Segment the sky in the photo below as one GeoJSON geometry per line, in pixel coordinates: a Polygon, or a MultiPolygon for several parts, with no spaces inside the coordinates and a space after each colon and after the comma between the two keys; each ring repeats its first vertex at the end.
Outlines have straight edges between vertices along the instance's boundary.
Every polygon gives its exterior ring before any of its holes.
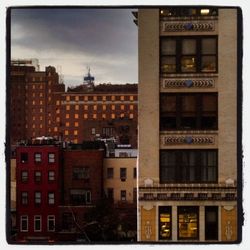
{"type": "Polygon", "coordinates": [[[103,9],[63,8],[59,9],[47,8],[28,8],[22,9],[11,9],[11,59],[23,59],[38,58],[41,71],[44,71],[46,66],[55,66],[63,76],[64,82],[67,86],[71,86],[81,84],[83,80],[83,76],[87,74],[87,67],[90,67],[91,73],[95,78],[95,83],[111,83],[115,84],[138,83],[138,27],[133,23],[134,17],[131,9],[103,9]]]}

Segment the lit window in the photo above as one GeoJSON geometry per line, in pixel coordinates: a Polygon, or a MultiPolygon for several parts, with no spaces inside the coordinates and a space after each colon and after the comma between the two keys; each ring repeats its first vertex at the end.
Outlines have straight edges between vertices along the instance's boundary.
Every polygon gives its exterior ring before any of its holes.
{"type": "Polygon", "coordinates": [[[106,119],[106,114],[102,114],[102,118],[105,119],[106,119]]]}
{"type": "Polygon", "coordinates": [[[48,153],[48,162],[50,163],[54,163],[55,161],[55,153],[48,153]]]}
{"type": "Polygon", "coordinates": [[[40,153],[35,153],[34,155],[34,159],[36,163],[40,163],[42,160],[42,154],[40,153]]]}
{"type": "Polygon", "coordinates": [[[102,109],[105,110],[106,110],[107,105],[106,107],[106,105],[102,105],[102,109]]]}
{"type": "Polygon", "coordinates": [[[23,232],[28,232],[28,216],[26,215],[22,215],[20,219],[20,231],[23,232]]]}
{"type": "Polygon", "coordinates": [[[65,116],[66,119],[69,119],[70,115],[67,113],[65,116]]]}
{"type": "Polygon", "coordinates": [[[48,174],[48,181],[54,181],[55,179],[55,171],[49,171],[48,174]]]}
{"type": "Polygon", "coordinates": [[[43,127],[43,125],[41,123],[39,127],[40,127],[41,130],[43,127]]]}
{"type": "MultiPolygon", "coordinates": [[[[48,99],[49,103],[51,100],[51,96],[49,96],[48,99]]],[[[50,92],[52,90],[49,90],[49,94],[50,92]]]]}
{"type": "Polygon", "coordinates": [[[36,86],[34,85],[32,85],[32,89],[35,89],[36,86]]]}
{"type": "Polygon", "coordinates": [[[34,232],[41,232],[42,231],[42,227],[41,224],[42,226],[41,220],[42,220],[40,215],[35,215],[34,218],[34,232]]]}
{"type": "Polygon", "coordinates": [[[58,132],[58,128],[56,127],[54,127],[54,132],[58,132]]]}
{"type": "Polygon", "coordinates": [[[57,108],[56,110],[56,114],[60,114],[60,109],[57,108]]]}
{"type": "Polygon", "coordinates": [[[48,120],[48,124],[51,125],[51,120],[48,120]]]}
{"type": "Polygon", "coordinates": [[[41,192],[35,192],[35,204],[39,205],[40,203],[41,205],[41,192]]]}
{"type": "Polygon", "coordinates": [[[106,101],[106,96],[103,96],[102,99],[104,101],[106,101]]]}
{"type": "Polygon", "coordinates": [[[97,114],[93,114],[93,119],[96,119],[97,118],[97,114]]]}
{"type": "Polygon", "coordinates": [[[75,139],[73,140],[76,145],[78,143],[78,139],[75,139]]]}
{"type": "Polygon", "coordinates": [[[97,96],[93,96],[93,100],[96,101],[97,101],[97,96]]]}
{"type": "Polygon", "coordinates": [[[43,116],[40,116],[40,121],[44,120],[43,119],[43,116]]]}
{"type": "Polygon", "coordinates": [[[32,105],[35,105],[35,101],[32,101],[32,105]]]}
{"type": "Polygon", "coordinates": [[[129,98],[131,102],[132,101],[134,100],[134,96],[130,96],[129,98]]]}
{"type": "Polygon", "coordinates": [[[96,112],[97,108],[97,105],[94,105],[93,107],[93,111],[94,109],[96,112]]]}
{"type": "Polygon", "coordinates": [[[66,101],[70,101],[70,96],[66,96],[66,101]]]}
{"type": "Polygon", "coordinates": [[[67,122],[65,123],[66,127],[69,127],[71,125],[69,124],[71,123],[67,122]]]}
{"type": "Polygon", "coordinates": [[[22,171],[21,174],[21,181],[23,182],[27,182],[28,180],[28,171],[22,171]]]}
{"type": "Polygon", "coordinates": [[[124,101],[124,96],[120,96],[120,100],[123,101],[124,101]]]}
{"type": "Polygon", "coordinates": [[[35,116],[34,117],[33,115],[32,120],[35,121],[35,116]]]}
{"type": "Polygon", "coordinates": [[[130,105],[129,108],[130,106],[130,110],[134,110],[134,105],[130,105]]]}
{"type": "Polygon", "coordinates": [[[79,114],[75,114],[74,117],[76,119],[80,118],[79,117],[79,114]]]}
{"type": "Polygon", "coordinates": [[[67,135],[69,135],[69,131],[67,130],[65,130],[64,134],[67,135]]]}
{"type": "Polygon", "coordinates": [[[134,116],[131,112],[131,114],[129,114],[129,118],[132,119],[134,118],[134,116]]]}
{"type": "Polygon", "coordinates": [[[115,114],[111,114],[111,119],[115,119],[115,114]]]}
{"type": "Polygon", "coordinates": [[[88,110],[88,105],[84,105],[84,110],[88,110]]]}
{"type": "Polygon", "coordinates": [[[75,101],[79,101],[79,96],[75,96],[75,101]]]}
{"type": "Polygon", "coordinates": [[[43,108],[40,108],[40,113],[44,112],[43,111],[43,108]]]}
{"type": "Polygon", "coordinates": [[[55,193],[53,192],[49,192],[48,195],[48,204],[51,205],[55,204],[55,193]]]}
{"type": "Polygon", "coordinates": [[[28,192],[21,192],[21,201],[22,205],[27,205],[28,203],[28,192]]]}
{"type": "Polygon", "coordinates": [[[74,135],[78,135],[78,131],[76,130],[74,130],[74,135]]]}
{"type": "Polygon", "coordinates": [[[125,114],[124,116],[124,113],[121,113],[120,116],[120,118],[124,118],[125,114]]]}
{"type": "Polygon", "coordinates": [[[53,215],[48,215],[47,220],[47,231],[50,232],[54,232],[55,230],[55,216],[53,215]]]}
{"type": "Polygon", "coordinates": [[[88,101],[88,96],[84,96],[84,101],[88,101]]]}
{"type": "Polygon", "coordinates": [[[59,104],[60,106],[60,101],[58,99],[56,102],[57,107],[59,104]]]}
{"type": "Polygon", "coordinates": [[[60,117],[56,117],[56,122],[60,122],[60,117]]]}
{"type": "Polygon", "coordinates": [[[35,171],[34,176],[34,181],[37,182],[41,182],[42,176],[41,171],[35,171]]]}
{"type": "Polygon", "coordinates": [[[70,105],[66,105],[66,110],[69,111],[70,109],[70,105]]]}
{"type": "Polygon", "coordinates": [[[88,119],[88,114],[84,114],[84,119],[88,119]]]}
{"type": "Polygon", "coordinates": [[[43,101],[40,101],[39,104],[42,105],[43,105],[43,101]]]}
{"type": "Polygon", "coordinates": [[[41,89],[43,89],[43,85],[41,83],[40,88],[41,89]]]}
{"type": "Polygon", "coordinates": [[[32,126],[33,129],[36,127],[34,123],[32,126]]]}
{"type": "Polygon", "coordinates": [[[183,239],[181,240],[190,239],[198,239],[199,237],[199,232],[198,228],[199,224],[199,207],[194,207],[190,206],[188,207],[178,207],[178,239],[183,239]]]}
{"type": "Polygon", "coordinates": [[[121,105],[120,108],[122,110],[126,109],[125,108],[125,105],[121,105]]]}
{"type": "Polygon", "coordinates": [[[159,209],[159,239],[162,240],[166,240],[171,239],[171,223],[172,225],[171,218],[171,207],[166,206],[160,206],[159,209]]]}
{"type": "Polygon", "coordinates": [[[111,110],[115,110],[115,105],[111,105],[111,110]]]}
{"type": "Polygon", "coordinates": [[[79,105],[75,105],[75,110],[79,110],[79,105]]]}
{"type": "Polygon", "coordinates": [[[75,127],[79,127],[79,123],[77,122],[75,122],[74,125],[75,127]]]}
{"type": "Polygon", "coordinates": [[[115,96],[111,96],[111,100],[114,101],[115,101],[115,96]]]}
{"type": "Polygon", "coordinates": [[[126,190],[121,190],[121,201],[126,201],[126,190]]]}

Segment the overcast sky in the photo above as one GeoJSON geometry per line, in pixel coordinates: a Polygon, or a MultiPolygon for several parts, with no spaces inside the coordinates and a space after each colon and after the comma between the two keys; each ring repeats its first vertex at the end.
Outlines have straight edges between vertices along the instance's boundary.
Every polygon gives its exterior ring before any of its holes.
{"type": "Polygon", "coordinates": [[[90,66],[92,75],[94,75],[96,83],[138,83],[138,71],[137,60],[138,62],[137,42],[138,32],[137,27],[133,22],[133,16],[130,9],[51,9],[40,9],[12,9],[11,14],[11,59],[24,59],[35,58],[39,59],[40,66],[40,70],[44,71],[45,66],[51,65],[56,67],[61,66],[64,82],[68,85],[72,85],[81,84],[83,77],[87,72],[87,66],[90,66]]]}

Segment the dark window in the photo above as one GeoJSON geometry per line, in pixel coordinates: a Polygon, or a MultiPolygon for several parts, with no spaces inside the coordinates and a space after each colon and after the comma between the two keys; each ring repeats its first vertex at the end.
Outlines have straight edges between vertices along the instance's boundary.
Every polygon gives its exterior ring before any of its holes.
{"type": "Polygon", "coordinates": [[[21,163],[27,163],[28,161],[28,153],[24,152],[23,151],[20,155],[20,159],[21,163]]]}
{"type": "Polygon", "coordinates": [[[73,178],[74,180],[78,180],[89,179],[90,171],[89,167],[77,167],[73,168],[73,178]]]}
{"type": "Polygon", "coordinates": [[[49,215],[47,218],[47,231],[53,231],[51,232],[55,231],[55,216],[53,215],[49,215]]]}
{"type": "Polygon", "coordinates": [[[114,175],[114,169],[112,168],[107,168],[107,177],[108,179],[112,179],[114,175]]]}
{"type": "Polygon", "coordinates": [[[113,200],[114,198],[114,189],[112,188],[108,188],[107,191],[107,197],[109,200],[113,200]]]}
{"type": "Polygon", "coordinates": [[[28,216],[26,215],[22,215],[20,221],[20,231],[25,232],[29,231],[28,230],[28,216]]]}
{"type": "Polygon", "coordinates": [[[126,201],[126,190],[121,190],[121,201],[126,201]]]}
{"type": "Polygon", "coordinates": [[[123,181],[125,181],[127,177],[127,169],[125,168],[120,168],[120,179],[123,181]]]}
{"type": "Polygon", "coordinates": [[[103,126],[102,131],[103,136],[108,137],[112,137],[114,134],[114,128],[112,127],[104,127],[103,126]]]}
{"type": "Polygon", "coordinates": [[[34,159],[36,163],[40,163],[42,160],[42,154],[40,153],[35,153],[34,155],[34,159]]]}
{"type": "Polygon", "coordinates": [[[62,220],[62,229],[67,231],[71,231],[73,228],[73,220],[72,213],[63,213],[62,220]]]}
{"type": "Polygon", "coordinates": [[[160,150],[160,177],[161,183],[196,183],[217,183],[217,173],[218,169],[217,156],[217,150],[160,150]]]}
{"type": "Polygon", "coordinates": [[[199,93],[191,94],[182,94],[184,93],[176,94],[168,94],[162,93],[160,101],[160,130],[187,130],[192,129],[209,130],[209,129],[213,130],[217,129],[218,118],[217,103],[217,93],[209,93],[203,94],[199,93]]]}
{"type": "Polygon", "coordinates": [[[49,171],[48,174],[48,181],[54,181],[55,179],[55,171],[49,171]]]}
{"type": "Polygon", "coordinates": [[[171,211],[171,207],[167,206],[160,206],[159,209],[159,239],[162,240],[167,240],[171,239],[172,233],[172,228],[171,211]]]}
{"type": "Polygon", "coordinates": [[[40,205],[41,203],[41,192],[35,192],[35,203],[36,205],[40,205]]]}
{"type": "Polygon", "coordinates": [[[50,163],[54,163],[55,161],[55,153],[48,153],[48,162],[50,163]]]}
{"type": "Polygon", "coordinates": [[[41,216],[40,215],[36,215],[35,217],[34,215],[34,231],[36,232],[40,232],[41,230],[41,216]]]}
{"type": "Polygon", "coordinates": [[[21,201],[22,205],[27,205],[28,203],[28,192],[21,192],[21,201]]]}
{"type": "Polygon", "coordinates": [[[161,37],[161,73],[198,73],[207,72],[212,73],[217,72],[217,37],[213,36],[214,37],[194,37],[161,37]]]}
{"type": "Polygon", "coordinates": [[[189,206],[191,207],[178,207],[178,239],[180,240],[199,239],[199,207],[195,207],[189,206]]]}
{"type": "Polygon", "coordinates": [[[90,204],[91,202],[91,192],[89,190],[77,189],[74,189],[70,190],[70,197],[71,205],[81,205],[90,204]]]}
{"type": "Polygon", "coordinates": [[[137,169],[135,168],[133,168],[133,178],[135,179],[137,176],[137,169]]]}
{"type": "Polygon", "coordinates": [[[28,171],[22,171],[21,174],[21,181],[23,182],[27,182],[28,180],[28,171]]]}
{"type": "Polygon", "coordinates": [[[137,202],[137,188],[133,188],[133,202],[137,202]]]}
{"type": "Polygon", "coordinates": [[[218,207],[214,206],[209,206],[205,207],[205,240],[218,240],[218,207]]]}
{"type": "Polygon", "coordinates": [[[42,171],[35,171],[34,176],[35,183],[36,182],[41,182],[42,177],[41,172],[42,171]]]}

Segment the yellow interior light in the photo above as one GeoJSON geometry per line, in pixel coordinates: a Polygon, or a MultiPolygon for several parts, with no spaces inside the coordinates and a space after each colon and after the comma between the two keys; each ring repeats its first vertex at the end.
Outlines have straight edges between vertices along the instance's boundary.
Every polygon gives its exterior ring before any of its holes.
{"type": "Polygon", "coordinates": [[[200,15],[208,15],[210,11],[209,9],[201,9],[200,13],[202,14],[200,15]]]}

